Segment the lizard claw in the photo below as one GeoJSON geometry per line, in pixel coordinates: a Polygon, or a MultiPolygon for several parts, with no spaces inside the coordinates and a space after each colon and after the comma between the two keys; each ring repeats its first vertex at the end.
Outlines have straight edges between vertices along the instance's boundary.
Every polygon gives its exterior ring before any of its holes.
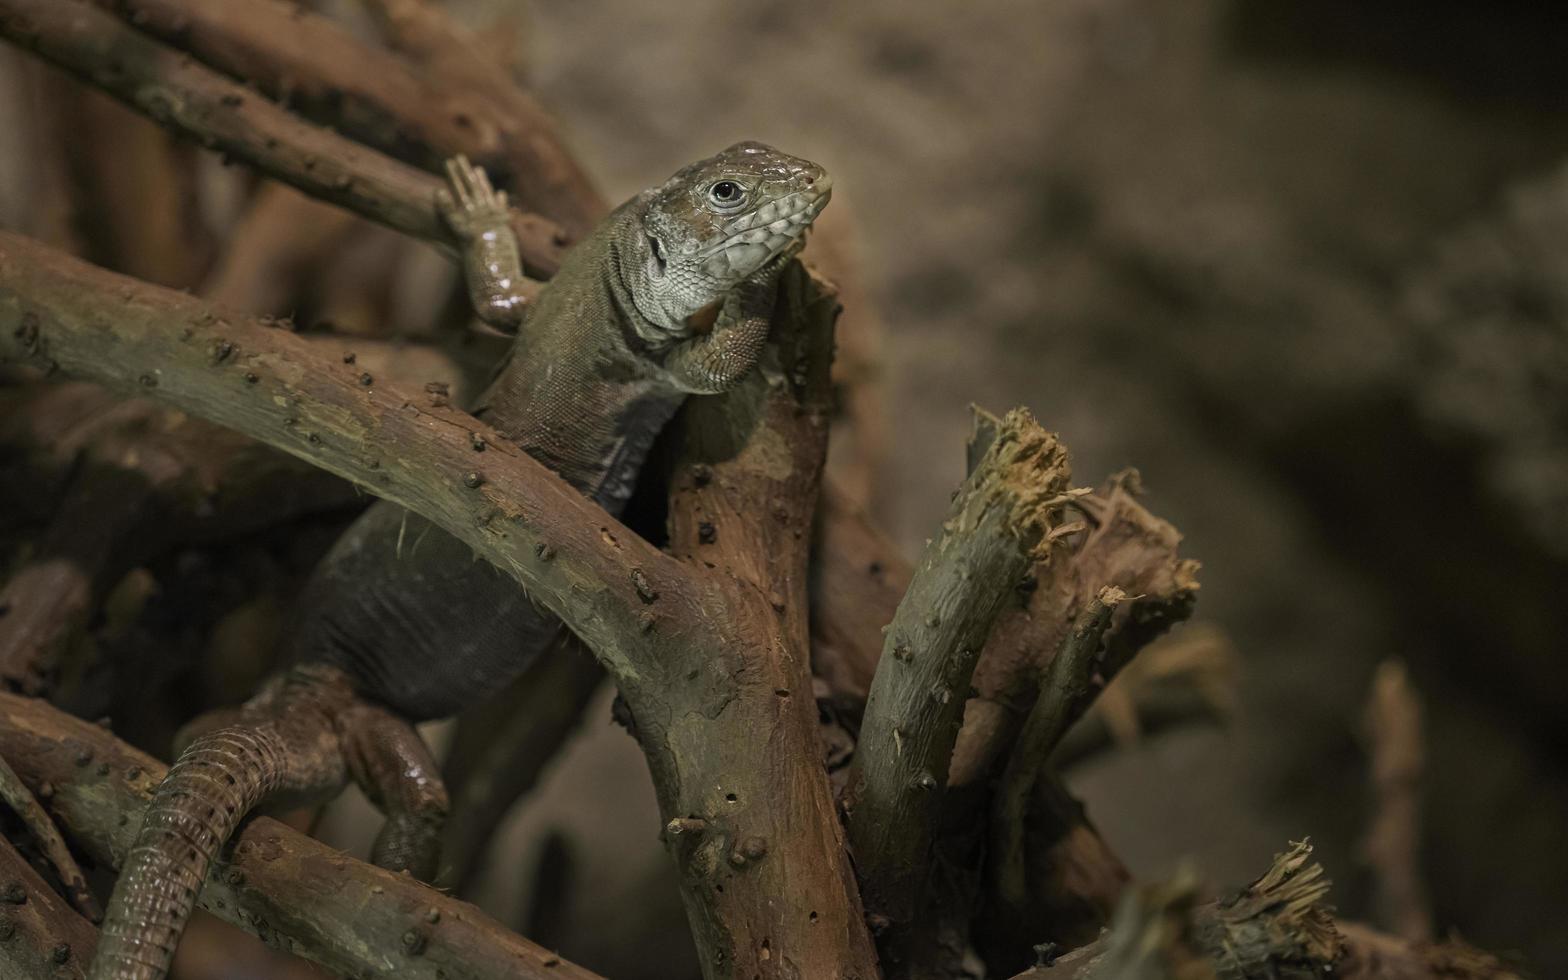
{"type": "Polygon", "coordinates": [[[436,196],[437,207],[446,223],[460,239],[469,240],[483,233],[508,223],[508,207],[505,192],[496,192],[483,168],[474,165],[462,154],[445,161],[448,187],[438,190],[436,196]]]}

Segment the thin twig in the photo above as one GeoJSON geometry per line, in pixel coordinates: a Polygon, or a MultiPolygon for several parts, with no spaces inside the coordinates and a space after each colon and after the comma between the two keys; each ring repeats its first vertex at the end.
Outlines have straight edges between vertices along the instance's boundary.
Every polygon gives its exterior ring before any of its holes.
{"type": "Polygon", "coordinates": [[[1378,665],[1363,720],[1370,743],[1373,814],[1362,852],[1374,871],[1376,917],[1380,924],[1409,941],[1432,939],[1431,915],[1420,870],[1419,856],[1421,833],[1421,782],[1424,763],[1422,708],[1403,663],[1391,660],[1378,665]]]}

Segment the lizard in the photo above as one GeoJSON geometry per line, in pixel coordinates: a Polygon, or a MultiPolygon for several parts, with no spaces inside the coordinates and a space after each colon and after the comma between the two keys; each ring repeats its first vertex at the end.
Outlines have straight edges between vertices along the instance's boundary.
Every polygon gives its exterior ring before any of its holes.
{"type": "MultiPolygon", "coordinates": [[[[427,520],[382,500],[349,525],[312,574],[288,642],[288,664],[242,706],[202,715],[181,734],[186,746],[155,791],[110,897],[91,980],[153,980],[163,977],[214,857],[247,813],[259,806],[295,806],[332,798],[352,779],[386,817],[371,854],[374,864],[429,880],[435,870],[447,800],[435,763],[413,724],[450,715],[505,685],[563,636],[564,625],[529,600],[516,582],[427,520]]],[[[756,142],[742,142],[689,166],[617,208],[566,254],[559,272],[529,301],[504,194],[462,157],[450,161],[438,206],[457,242],[469,296],[480,321],[516,336],[472,412],[612,514],[620,514],[655,435],[689,395],[715,394],[732,388],[757,364],[766,339],[779,274],[803,246],[805,233],[831,196],[832,180],[820,166],[756,142]]]]}

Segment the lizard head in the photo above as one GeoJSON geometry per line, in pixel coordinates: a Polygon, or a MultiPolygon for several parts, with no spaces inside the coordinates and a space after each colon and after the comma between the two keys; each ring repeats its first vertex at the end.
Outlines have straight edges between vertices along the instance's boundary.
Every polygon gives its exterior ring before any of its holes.
{"type": "Polygon", "coordinates": [[[683,168],[648,196],[643,219],[647,253],[645,257],[646,286],[661,309],[673,320],[682,320],[714,302],[773,263],[783,263],[803,246],[805,233],[831,197],[832,179],[815,163],[785,154],[758,142],[740,142],[711,157],[683,168]]]}

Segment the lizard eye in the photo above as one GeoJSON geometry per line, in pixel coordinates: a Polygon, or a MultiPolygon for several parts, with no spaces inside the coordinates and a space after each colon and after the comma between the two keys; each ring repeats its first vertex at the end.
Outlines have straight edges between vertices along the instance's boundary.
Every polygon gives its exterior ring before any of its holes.
{"type": "Polygon", "coordinates": [[[745,196],[745,190],[738,182],[731,180],[721,180],[716,182],[709,188],[708,195],[712,202],[723,207],[732,207],[739,203],[745,196]]]}

